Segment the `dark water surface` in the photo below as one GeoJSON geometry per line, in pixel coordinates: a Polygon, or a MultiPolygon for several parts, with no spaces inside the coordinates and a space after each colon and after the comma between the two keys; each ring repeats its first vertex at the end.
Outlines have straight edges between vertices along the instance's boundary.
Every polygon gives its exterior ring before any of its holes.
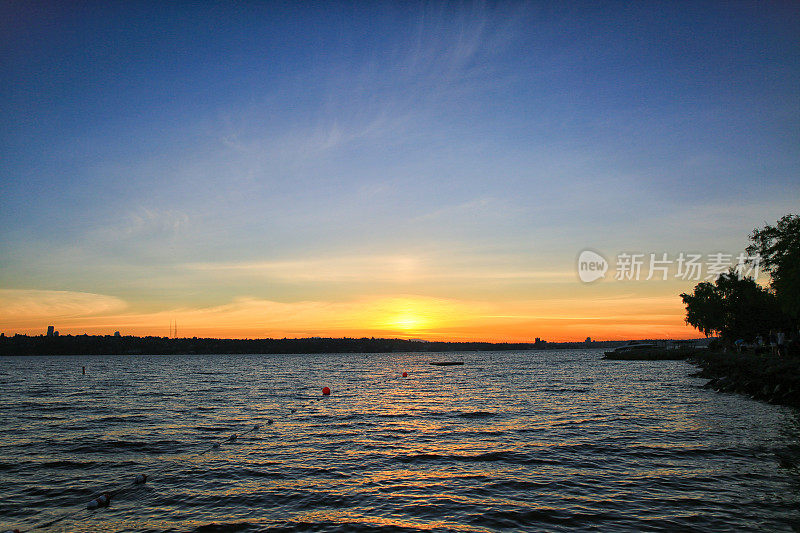
{"type": "Polygon", "coordinates": [[[778,460],[783,451],[798,444],[800,424],[797,411],[699,388],[705,381],[688,376],[696,369],[684,362],[602,361],[600,350],[445,354],[377,354],[55,357],[0,358],[0,526],[27,529],[72,513],[48,529],[58,531],[257,531],[270,528],[291,531],[491,531],[790,530],[800,527],[800,480],[797,467],[778,460]],[[82,509],[96,493],[126,484],[139,472],[151,475],[147,483],[121,491],[107,508],[91,511],[82,509]],[[202,455],[198,452],[279,415],[275,423],[202,455]],[[465,366],[433,367],[429,360],[464,359],[465,366]],[[319,397],[323,385],[332,388],[331,397],[319,397]]]}

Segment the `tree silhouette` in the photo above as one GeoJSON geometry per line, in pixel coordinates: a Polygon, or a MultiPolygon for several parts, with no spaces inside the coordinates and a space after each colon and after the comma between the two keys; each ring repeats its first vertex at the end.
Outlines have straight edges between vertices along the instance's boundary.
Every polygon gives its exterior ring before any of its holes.
{"type": "Polygon", "coordinates": [[[800,215],[788,214],[783,217],[773,226],[767,225],[761,229],[757,229],[749,236],[752,243],[747,249],[748,253],[752,255],[758,253],[761,257],[761,263],[771,277],[771,286],[785,313],[793,319],[796,326],[800,317],[800,215]]]}
{"type": "Polygon", "coordinates": [[[719,334],[723,340],[731,342],[739,338],[752,343],[758,335],[764,335],[774,328],[782,329],[786,324],[786,319],[774,294],[759,285],[751,278],[740,278],[732,269],[729,273],[720,275],[714,283],[702,282],[694,287],[693,293],[684,293],[680,295],[686,307],[686,322],[698,329],[706,335],[719,334]]]}

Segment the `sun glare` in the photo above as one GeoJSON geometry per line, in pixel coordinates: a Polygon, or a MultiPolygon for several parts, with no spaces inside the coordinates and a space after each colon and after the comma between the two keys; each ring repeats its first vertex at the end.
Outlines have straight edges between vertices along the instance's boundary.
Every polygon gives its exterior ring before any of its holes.
{"type": "Polygon", "coordinates": [[[373,312],[378,320],[376,326],[403,334],[416,334],[425,331],[438,324],[435,301],[410,297],[399,297],[376,302],[373,312]]]}
{"type": "Polygon", "coordinates": [[[404,330],[410,330],[419,329],[423,324],[423,320],[419,317],[410,313],[404,313],[395,317],[392,322],[392,326],[397,329],[404,330]]]}

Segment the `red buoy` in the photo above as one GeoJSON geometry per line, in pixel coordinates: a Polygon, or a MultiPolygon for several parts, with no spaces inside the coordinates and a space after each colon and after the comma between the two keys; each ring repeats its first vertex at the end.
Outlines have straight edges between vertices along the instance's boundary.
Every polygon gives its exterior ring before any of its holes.
{"type": "Polygon", "coordinates": [[[331,394],[330,388],[326,386],[327,387],[323,387],[322,391],[322,395],[326,396],[331,394]]]}
{"type": "Polygon", "coordinates": [[[403,378],[407,377],[408,373],[407,375],[407,372],[403,372],[402,375],[402,377],[405,377],[403,378]]]}

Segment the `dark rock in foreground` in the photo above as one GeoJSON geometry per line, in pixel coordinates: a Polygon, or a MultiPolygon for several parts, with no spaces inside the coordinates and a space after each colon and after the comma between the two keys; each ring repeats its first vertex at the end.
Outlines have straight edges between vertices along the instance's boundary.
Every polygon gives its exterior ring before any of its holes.
{"type": "Polygon", "coordinates": [[[743,394],[755,399],[773,404],[784,405],[800,408],[800,357],[780,357],[769,355],[756,355],[752,353],[725,353],[702,349],[673,349],[651,348],[624,352],[606,352],[605,359],[646,361],[667,360],[686,360],[702,368],[695,376],[710,379],[703,387],[722,392],[731,392],[743,394]]]}
{"type": "Polygon", "coordinates": [[[747,395],[755,399],[775,404],[800,407],[800,359],[791,357],[712,352],[696,354],[688,360],[702,368],[696,375],[711,380],[704,386],[721,392],[734,392],[747,395]]]}

